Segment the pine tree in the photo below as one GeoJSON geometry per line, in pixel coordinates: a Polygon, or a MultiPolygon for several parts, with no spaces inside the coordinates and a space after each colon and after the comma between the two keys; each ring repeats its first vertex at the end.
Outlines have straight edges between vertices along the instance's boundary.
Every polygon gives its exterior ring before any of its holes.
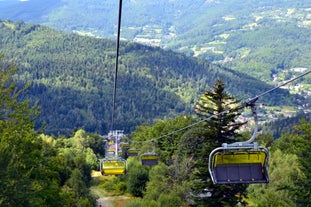
{"type": "Polygon", "coordinates": [[[294,146],[296,147],[296,153],[298,157],[304,173],[306,177],[303,181],[299,182],[297,180],[298,189],[300,189],[297,194],[299,206],[310,206],[311,204],[311,197],[310,199],[311,187],[310,181],[311,177],[311,158],[310,154],[311,148],[311,123],[303,119],[300,124],[294,127],[296,131],[295,133],[296,133],[298,137],[297,138],[293,138],[294,142],[294,146]]]}
{"type": "Polygon", "coordinates": [[[195,111],[199,117],[205,119],[203,126],[205,129],[204,135],[200,134],[201,147],[196,150],[197,157],[194,163],[194,169],[191,174],[190,178],[192,181],[192,189],[195,193],[192,199],[195,201],[195,206],[233,206],[242,201],[242,196],[245,195],[246,185],[214,185],[211,180],[208,170],[208,160],[210,152],[215,148],[221,146],[222,143],[233,143],[239,135],[236,131],[238,129],[244,124],[236,121],[240,113],[241,109],[238,105],[240,101],[234,97],[225,92],[225,87],[222,81],[218,80],[213,87],[211,91],[205,91],[195,106],[195,111]]]}
{"type": "Polygon", "coordinates": [[[240,114],[241,107],[237,107],[241,100],[236,100],[236,98],[225,92],[225,88],[224,84],[221,80],[217,80],[211,91],[205,91],[200,98],[195,107],[195,111],[198,116],[204,118],[213,117],[206,120],[204,124],[208,128],[213,131],[215,138],[216,145],[224,143],[234,142],[237,136],[236,130],[240,128],[244,123],[235,122],[237,118],[240,114]],[[228,114],[223,112],[228,111],[228,114]]]}

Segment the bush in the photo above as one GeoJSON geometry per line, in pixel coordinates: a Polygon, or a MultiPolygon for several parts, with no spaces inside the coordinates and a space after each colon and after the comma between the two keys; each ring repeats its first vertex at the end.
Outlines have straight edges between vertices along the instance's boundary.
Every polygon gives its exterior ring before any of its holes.
{"type": "Polygon", "coordinates": [[[172,192],[169,194],[161,194],[157,202],[160,205],[158,206],[165,207],[175,207],[182,206],[182,202],[181,200],[176,193],[172,192]]]}

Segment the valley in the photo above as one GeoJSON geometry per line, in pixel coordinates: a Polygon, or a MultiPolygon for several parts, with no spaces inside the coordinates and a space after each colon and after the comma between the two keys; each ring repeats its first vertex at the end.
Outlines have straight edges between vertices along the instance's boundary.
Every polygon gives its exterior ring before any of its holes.
{"type": "MultiPolygon", "coordinates": [[[[310,56],[310,45],[311,5],[309,1],[286,1],[282,0],[274,1],[265,0],[260,2],[253,0],[245,2],[239,0],[221,1],[213,1],[197,0],[190,2],[184,0],[176,1],[169,1],[163,0],[156,2],[145,2],[141,0],[134,1],[123,1],[121,36],[123,40],[145,44],[184,53],[192,57],[198,57],[250,75],[263,81],[271,83],[273,74],[292,68],[301,67],[309,68],[308,63],[310,56]]],[[[79,3],[71,0],[53,1],[54,3],[45,3],[43,8],[39,0],[31,0],[26,2],[12,3],[15,1],[3,1],[0,7],[2,11],[0,18],[5,19],[20,20],[34,23],[38,23],[67,32],[74,32],[79,34],[102,38],[115,39],[117,20],[118,2],[94,1],[79,3]],[[28,11],[34,7],[39,8],[38,10],[28,11]]]]}
{"type": "MultiPolygon", "coordinates": [[[[92,131],[105,134],[109,130],[111,117],[110,109],[112,98],[112,82],[114,75],[114,58],[115,42],[108,40],[74,34],[67,34],[44,26],[8,21],[2,21],[0,25],[2,29],[0,33],[1,43],[0,53],[5,54],[6,60],[15,60],[20,71],[17,75],[18,80],[22,82],[31,82],[28,94],[24,97],[33,101],[38,100],[42,108],[42,112],[36,123],[39,128],[41,123],[46,122],[45,133],[59,133],[70,134],[74,128],[83,128],[88,131],[92,131]]],[[[142,122],[152,123],[159,118],[166,117],[172,117],[182,114],[193,113],[193,106],[201,93],[212,85],[219,78],[223,80],[228,91],[241,99],[247,99],[268,90],[273,86],[242,73],[195,58],[189,57],[183,54],[165,50],[155,47],[146,46],[136,43],[122,42],[120,49],[121,56],[118,92],[117,118],[118,128],[129,132],[142,122]]],[[[273,94],[269,94],[262,100],[266,106],[297,106],[297,95],[303,105],[307,100],[298,94],[290,94],[288,90],[280,89],[273,94]]],[[[288,78],[300,73],[294,71],[288,78]]]]}
{"type": "Polygon", "coordinates": [[[236,0],[161,0],[157,1],[133,0],[124,1],[116,99],[113,104],[115,56],[115,45],[117,1],[100,0],[30,0],[26,1],[0,0],[0,167],[0,206],[84,206],[165,207],[188,206],[246,206],[251,207],[272,206],[304,207],[310,205],[311,138],[311,78],[309,65],[311,46],[310,34],[311,6],[309,1],[279,0],[248,1],[236,0]],[[248,140],[256,128],[248,101],[255,97],[259,122],[259,132],[254,143],[242,145],[241,141],[248,140]],[[236,142],[237,146],[223,148],[217,156],[210,156],[225,143],[231,144],[236,142]],[[276,87],[304,74],[308,74],[282,87],[276,87]],[[214,183],[219,174],[224,185],[214,183]],[[227,168],[221,173],[216,172],[221,168],[227,168]],[[112,133],[111,128],[121,129],[112,133]],[[112,116],[112,104],[116,106],[112,116]]]}

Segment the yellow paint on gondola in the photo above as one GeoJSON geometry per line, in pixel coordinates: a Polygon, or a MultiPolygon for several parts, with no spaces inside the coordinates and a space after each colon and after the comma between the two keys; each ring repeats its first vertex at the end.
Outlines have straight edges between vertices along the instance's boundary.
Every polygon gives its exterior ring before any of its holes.
{"type": "Polygon", "coordinates": [[[135,148],[131,148],[127,150],[128,157],[129,156],[137,156],[139,151],[135,148]]]}
{"type": "Polygon", "coordinates": [[[213,183],[216,184],[232,184],[243,183],[247,184],[256,183],[269,183],[268,169],[267,164],[268,164],[269,156],[267,149],[261,147],[257,149],[231,150],[228,151],[222,148],[215,149],[210,155],[209,164],[209,169],[213,183]]]}
{"type": "Polygon", "coordinates": [[[102,174],[105,175],[118,175],[125,174],[126,172],[126,161],[114,160],[111,160],[107,161],[103,161],[102,166],[102,174]]]}
{"type": "Polygon", "coordinates": [[[255,151],[247,152],[243,151],[239,151],[237,152],[220,152],[215,154],[213,160],[213,167],[215,167],[217,165],[237,164],[254,164],[259,163],[263,165],[264,165],[267,155],[264,151],[255,151]]]}
{"type": "Polygon", "coordinates": [[[141,157],[142,160],[158,160],[158,156],[155,154],[143,154],[141,157]]]}
{"type": "Polygon", "coordinates": [[[150,153],[145,153],[141,155],[141,161],[142,165],[153,166],[158,164],[158,156],[157,154],[153,152],[148,152],[150,153]]]}
{"type": "Polygon", "coordinates": [[[123,147],[130,147],[130,144],[129,143],[125,143],[124,142],[120,143],[120,146],[123,147]]]}

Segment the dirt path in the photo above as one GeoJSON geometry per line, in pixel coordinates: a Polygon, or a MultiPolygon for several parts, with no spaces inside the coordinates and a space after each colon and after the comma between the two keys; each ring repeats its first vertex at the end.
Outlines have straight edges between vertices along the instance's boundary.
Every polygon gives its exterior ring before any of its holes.
{"type": "Polygon", "coordinates": [[[92,171],[92,177],[97,180],[97,184],[91,187],[90,189],[93,195],[97,197],[97,207],[124,207],[126,204],[131,198],[131,197],[123,195],[119,196],[111,194],[113,193],[106,192],[103,188],[99,187],[100,185],[101,184],[102,184],[109,181],[112,177],[103,177],[99,171],[92,171]]]}
{"type": "Polygon", "coordinates": [[[124,196],[115,196],[113,197],[106,197],[97,199],[97,206],[100,207],[120,207],[125,206],[125,203],[130,200],[130,197],[124,196]]]}
{"type": "Polygon", "coordinates": [[[107,197],[105,198],[99,198],[97,201],[97,206],[100,207],[113,207],[112,200],[112,198],[111,197],[107,197]]]}

